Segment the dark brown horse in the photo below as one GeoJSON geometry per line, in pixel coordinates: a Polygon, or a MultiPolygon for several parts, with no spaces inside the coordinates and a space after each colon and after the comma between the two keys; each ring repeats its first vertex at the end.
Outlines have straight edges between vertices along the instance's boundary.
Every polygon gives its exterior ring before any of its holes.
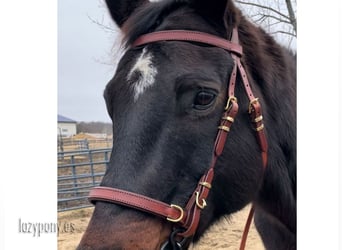
{"type": "Polygon", "coordinates": [[[109,114],[113,122],[114,142],[109,166],[100,186],[116,190],[109,200],[96,198],[94,214],[77,249],[186,249],[191,241],[197,241],[210,226],[221,217],[234,213],[252,202],[255,209],[255,224],[267,249],[296,249],[296,57],[275,42],[273,38],[244,18],[231,0],[166,0],[154,3],[142,0],[107,0],[107,5],[112,17],[124,34],[124,41],[127,49],[118,66],[116,74],[108,84],[104,94],[109,114]],[[233,41],[235,31],[243,51],[216,46],[209,42],[191,41],[172,39],[168,41],[159,40],[140,44],[134,41],[143,35],[166,30],[183,30],[200,32],[233,41]],[[256,117],[257,123],[263,118],[263,124],[256,129],[264,132],[268,143],[267,166],[262,154],[248,112],[252,102],[246,97],[244,86],[249,85],[263,108],[263,116],[256,117]],[[190,217],[191,213],[187,207],[196,196],[196,209],[202,212],[193,234],[180,237],[187,228],[182,227],[183,212],[190,217]],[[149,212],[151,204],[158,204],[156,200],[162,202],[163,208],[175,214],[180,211],[178,224],[149,212]],[[230,99],[226,109],[228,85],[235,76],[235,66],[241,56],[241,65],[248,74],[238,73],[236,80],[235,98],[230,99]],[[220,123],[220,131],[229,132],[222,154],[217,159],[216,165],[212,163],[220,123]],[[236,100],[241,108],[235,117],[226,116],[229,125],[222,126],[222,113],[231,111],[236,100]],[[212,181],[200,179],[212,164],[216,169],[212,181]],[[148,199],[146,208],[126,206],[133,199],[137,199],[138,204],[148,199]],[[208,191],[203,199],[198,199],[197,188],[208,191]],[[169,207],[163,204],[178,204],[169,207]],[[109,201],[113,198],[116,204],[109,201]]]}

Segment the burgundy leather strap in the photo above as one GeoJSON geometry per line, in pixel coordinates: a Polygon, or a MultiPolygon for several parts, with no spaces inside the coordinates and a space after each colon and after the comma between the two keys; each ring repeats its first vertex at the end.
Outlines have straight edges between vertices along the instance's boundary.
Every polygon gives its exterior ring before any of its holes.
{"type": "MultiPolygon", "coordinates": [[[[188,213],[188,218],[183,226],[186,230],[178,234],[180,236],[185,238],[194,235],[197,229],[200,218],[201,210],[205,208],[200,206],[199,207],[198,202],[203,204],[206,200],[209,194],[209,193],[214,175],[214,168],[216,164],[218,157],[222,154],[224,147],[228,134],[238,112],[238,106],[236,98],[233,96],[229,97],[226,105],[225,110],[221,118],[221,121],[214,145],[213,155],[211,163],[209,169],[206,174],[204,174],[198,183],[197,187],[193,193],[186,206],[186,210],[188,213]]],[[[231,78],[229,82],[228,92],[230,92],[229,89],[234,88],[230,85],[234,85],[236,80],[236,74],[231,74],[231,78]]],[[[231,92],[234,94],[234,91],[231,92]]]]}
{"type": "Polygon", "coordinates": [[[222,48],[230,52],[236,53],[241,56],[242,54],[242,47],[237,43],[233,43],[225,39],[216,36],[201,32],[184,30],[168,30],[164,31],[159,31],[146,34],[139,37],[131,46],[135,47],[147,44],[158,41],[190,41],[197,42],[214,46],[222,48]]]}
{"type": "Polygon", "coordinates": [[[182,210],[176,206],[167,204],[162,202],[145,196],[130,192],[119,189],[112,188],[99,186],[100,187],[94,187],[90,192],[88,198],[91,202],[100,201],[110,202],[114,202],[121,205],[128,206],[135,209],[162,217],[171,221],[179,220],[181,223],[186,217],[186,212],[182,210]]]}
{"type": "Polygon", "coordinates": [[[253,204],[249,212],[247,220],[245,226],[244,230],[240,244],[240,246],[239,250],[244,250],[246,245],[248,234],[250,227],[254,214],[254,206],[253,204]]]}
{"type": "Polygon", "coordinates": [[[238,112],[239,107],[236,99],[229,99],[228,97],[228,104],[227,102],[228,109],[224,112],[222,117],[221,118],[221,125],[220,123],[218,134],[215,141],[215,145],[214,148],[215,156],[218,157],[222,154],[228,134],[230,131],[232,125],[238,112]]]}
{"type": "MultiPolygon", "coordinates": [[[[244,87],[247,96],[250,102],[249,105],[248,110],[257,135],[257,139],[261,150],[262,162],[263,169],[265,170],[267,165],[267,159],[268,145],[266,137],[264,130],[263,118],[262,113],[261,106],[258,100],[254,95],[246,72],[241,62],[241,58],[232,53],[232,56],[235,62],[235,67],[237,67],[241,77],[244,87]]],[[[254,203],[250,210],[244,229],[242,237],[240,244],[240,250],[244,250],[246,243],[251,223],[253,219],[254,213],[254,203]]],[[[238,31],[234,28],[232,35],[232,39],[231,37],[232,42],[239,43],[238,31]]]]}
{"type": "Polygon", "coordinates": [[[233,58],[235,63],[234,64],[230,79],[228,87],[228,97],[234,97],[235,95],[235,87],[236,81],[237,69],[237,65],[235,61],[234,56],[233,58]]]}
{"type": "MultiPolygon", "coordinates": [[[[268,145],[266,137],[264,130],[264,126],[261,106],[259,100],[254,95],[246,72],[241,62],[241,58],[234,54],[231,54],[234,60],[240,74],[244,87],[247,96],[250,102],[249,104],[248,111],[250,115],[252,122],[257,133],[256,132],[258,142],[261,149],[262,153],[263,168],[265,169],[267,165],[267,159],[268,145]]],[[[231,37],[232,42],[239,43],[239,39],[237,29],[233,29],[232,38],[231,37]]]]}

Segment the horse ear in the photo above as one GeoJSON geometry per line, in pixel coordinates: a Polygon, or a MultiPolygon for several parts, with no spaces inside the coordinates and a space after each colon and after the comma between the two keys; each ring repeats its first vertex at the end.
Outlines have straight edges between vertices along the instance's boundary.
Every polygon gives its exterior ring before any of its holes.
{"type": "Polygon", "coordinates": [[[148,0],[106,0],[106,2],[107,6],[112,18],[120,28],[122,27],[124,23],[134,11],[135,9],[148,2],[148,0]]]}
{"type": "Polygon", "coordinates": [[[189,1],[200,14],[212,21],[219,24],[223,24],[227,29],[231,29],[232,27],[237,26],[240,19],[241,14],[239,10],[235,6],[232,0],[191,0],[189,1]]]}

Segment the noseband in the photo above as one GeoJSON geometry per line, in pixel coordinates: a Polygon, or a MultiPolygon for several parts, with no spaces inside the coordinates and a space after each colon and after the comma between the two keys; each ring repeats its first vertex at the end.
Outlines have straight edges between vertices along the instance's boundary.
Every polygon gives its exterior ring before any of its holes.
{"type": "MultiPolygon", "coordinates": [[[[174,30],[155,32],[140,36],[132,45],[134,47],[161,41],[183,41],[196,42],[222,48],[230,53],[234,61],[234,65],[228,85],[227,103],[224,110],[218,130],[213,150],[211,163],[209,168],[200,179],[195,189],[185,207],[174,204],[169,204],[138,194],[119,189],[101,186],[93,188],[90,192],[89,199],[93,204],[97,201],[103,201],[129,207],[158,216],[178,226],[170,237],[170,241],[165,243],[162,249],[182,249],[183,242],[192,237],[195,233],[199,223],[201,211],[207,206],[206,200],[212,186],[212,182],[214,175],[214,170],[218,157],[222,154],[227,137],[231,127],[238,112],[238,104],[237,99],[234,94],[237,74],[239,73],[243,83],[245,91],[250,101],[248,109],[257,137],[261,151],[263,166],[265,170],[267,163],[267,142],[264,130],[263,120],[260,103],[253,93],[247,77],[247,74],[240,60],[242,53],[242,48],[239,44],[238,31],[234,28],[232,34],[231,41],[216,36],[201,32],[182,30],[174,30]]],[[[245,228],[240,247],[240,249],[244,249],[249,228],[252,218],[254,210],[252,206],[245,228]]]]}

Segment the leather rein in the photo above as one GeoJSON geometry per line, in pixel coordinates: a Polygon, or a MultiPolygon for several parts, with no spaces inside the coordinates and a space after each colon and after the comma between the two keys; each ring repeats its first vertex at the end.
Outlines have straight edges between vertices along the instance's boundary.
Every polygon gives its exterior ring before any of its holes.
{"type": "MultiPolygon", "coordinates": [[[[264,129],[263,118],[260,104],[258,100],[254,95],[248,80],[247,74],[241,62],[242,52],[242,48],[239,43],[238,32],[234,27],[232,34],[231,41],[209,34],[200,32],[183,30],[173,30],[154,32],[140,36],[131,46],[135,47],[159,41],[182,41],[197,42],[214,46],[224,49],[230,53],[234,61],[234,65],[228,85],[227,103],[222,116],[214,146],[211,163],[209,168],[200,179],[195,189],[185,207],[174,204],[169,204],[138,194],[119,189],[101,186],[95,187],[91,190],[88,198],[93,204],[97,201],[102,201],[122,205],[161,217],[170,222],[177,224],[182,230],[177,230],[173,235],[174,241],[172,246],[182,250],[182,243],[188,238],[192,237],[195,233],[199,224],[201,211],[207,206],[206,200],[212,186],[212,182],[214,175],[214,170],[218,157],[222,154],[227,137],[231,127],[238,112],[238,103],[235,94],[236,77],[239,72],[245,91],[250,101],[248,111],[250,115],[252,123],[256,132],[257,138],[261,151],[263,167],[265,170],[267,163],[267,153],[268,147],[264,129]]],[[[246,223],[240,246],[240,250],[245,248],[247,236],[254,212],[254,205],[251,210],[246,223]]],[[[168,244],[167,241],[161,249],[165,249],[168,244]]]]}

